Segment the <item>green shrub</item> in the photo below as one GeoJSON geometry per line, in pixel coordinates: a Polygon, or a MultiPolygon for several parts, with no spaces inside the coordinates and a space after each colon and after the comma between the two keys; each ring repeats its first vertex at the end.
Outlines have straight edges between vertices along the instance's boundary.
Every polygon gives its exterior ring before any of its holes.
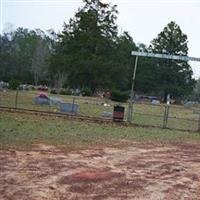
{"type": "Polygon", "coordinates": [[[61,95],[71,95],[73,93],[69,90],[65,89],[61,89],[60,92],[61,95]]]}
{"type": "Polygon", "coordinates": [[[51,89],[50,94],[58,94],[56,89],[51,89]]]}
{"type": "Polygon", "coordinates": [[[20,81],[15,79],[11,79],[9,82],[9,88],[15,90],[19,87],[20,83],[20,81]]]}
{"type": "Polygon", "coordinates": [[[81,91],[82,96],[92,96],[92,92],[90,88],[84,87],[86,88],[82,88],[81,91]]]}
{"type": "Polygon", "coordinates": [[[126,102],[127,101],[129,97],[129,93],[125,91],[124,93],[124,91],[114,90],[111,92],[111,96],[110,99],[114,101],[121,102],[126,102]]]}

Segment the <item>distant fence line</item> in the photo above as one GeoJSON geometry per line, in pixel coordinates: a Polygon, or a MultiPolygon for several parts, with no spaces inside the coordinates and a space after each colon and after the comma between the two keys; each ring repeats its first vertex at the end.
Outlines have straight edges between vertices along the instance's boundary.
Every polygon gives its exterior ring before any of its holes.
{"type": "MultiPolygon", "coordinates": [[[[195,108],[186,108],[183,106],[175,105],[157,104],[145,103],[133,102],[133,119],[132,123],[139,125],[146,126],[153,126],[163,128],[167,128],[190,131],[200,131],[200,111],[195,108]]],[[[101,113],[107,113],[111,114],[105,117],[112,118],[113,106],[119,103],[115,102],[106,99],[100,98],[88,97],[56,95],[49,95],[55,97],[60,98],[64,101],[70,103],[79,104],[80,110],[78,114],[88,116],[100,117],[105,118],[101,113]]],[[[3,92],[2,90],[0,93],[0,106],[29,109],[41,111],[50,111],[59,113],[60,111],[59,105],[38,105],[34,104],[34,98],[36,97],[37,91],[29,92],[31,91],[8,91],[3,92]]],[[[124,120],[126,121],[127,113],[127,104],[125,103],[120,104],[125,107],[125,116],[124,120]]]]}

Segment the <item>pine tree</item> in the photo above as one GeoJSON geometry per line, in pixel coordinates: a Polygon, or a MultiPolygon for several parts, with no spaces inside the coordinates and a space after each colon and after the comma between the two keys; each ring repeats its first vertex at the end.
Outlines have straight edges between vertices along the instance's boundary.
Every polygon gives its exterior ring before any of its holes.
{"type": "Polygon", "coordinates": [[[68,74],[68,81],[71,86],[78,87],[87,87],[94,91],[99,87],[109,87],[112,83],[111,79],[112,75],[113,64],[110,59],[111,58],[116,38],[117,38],[117,27],[115,23],[117,17],[117,13],[116,6],[110,6],[109,4],[105,4],[98,0],[84,0],[85,5],[76,13],[74,18],[70,20],[69,24],[64,24],[64,29],[60,37],[59,54],[64,56],[65,68],[68,74]]]}
{"type": "MultiPolygon", "coordinates": [[[[156,81],[160,89],[163,93],[165,100],[168,93],[175,97],[180,97],[185,95],[191,93],[194,85],[194,80],[192,77],[193,73],[191,67],[187,62],[174,60],[164,60],[158,59],[157,66],[158,76],[156,81]]],[[[180,27],[176,23],[172,21],[167,25],[161,33],[159,33],[157,38],[152,41],[151,48],[153,52],[185,56],[189,55],[188,54],[188,45],[187,35],[183,33],[180,27]]]]}

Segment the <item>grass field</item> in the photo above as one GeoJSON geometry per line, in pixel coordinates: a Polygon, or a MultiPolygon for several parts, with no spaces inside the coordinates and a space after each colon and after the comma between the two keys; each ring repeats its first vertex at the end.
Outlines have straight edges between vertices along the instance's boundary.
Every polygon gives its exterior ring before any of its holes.
{"type": "Polygon", "coordinates": [[[144,200],[148,199],[159,200],[172,200],[189,199],[198,200],[200,195],[199,191],[200,185],[200,164],[199,160],[200,148],[200,134],[155,128],[129,127],[114,125],[110,126],[105,124],[90,123],[68,120],[52,117],[47,117],[1,112],[0,119],[0,199],[5,200],[27,200],[63,200],[67,199],[72,200],[116,200],[125,199],[144,200]]]}
{"type": "Polygon", "coordinates": [[[1,148],[8,146],[20,147],[21,148],[25,147],[29,147],[33,144],[39,142],[44,142],[50,144],[56,145],[73,146],[75,147],[80,146],[102,144],[115,144],[119,140],[130,140],[143,141],[176,142],[187,141],[200,140],[200,133],[193,133],[177,131],[167,130],[168,129],[134,127],[114,126],[103,125],[92,123],[85,123],[73,121],[68,121],[63,119],[59,119],[47,117],[42,117],[16,114],[0,113],[0,138],[1,148]]]}
{"type": "MultiPolygon", "coordinates": [[[[92,97],[77,97],[62,95],[48,95],[60,98],[66,102],[71,103],[73,102],[73,98],[75,98],[75,103],[79,104],[80,108],[80,114],[85,115],[100,117],[104,111],[109,112],[113,112],[113,106],[118,103],[108,100],[106,101],[105,99],[92,97]],[[106,102],[111,106],[102,106],[106,102]]],[[[163,118],[164,114],[165,106],[164,104],[157,105],[147,104],[137,104],[139,103],[135,104],[134,103],[133,122],[140,125],[149,125],[163,127],[163,118]]],[[[171,105],[170,107],[168,123],[168,127],[171,128],[196,131],[198,128],[198,123],[199,115],[193,113],[193,109],[188,109],[182,106],[176,105],[171,105]]],[[[59,112],[59,106],[52,105],[50,106],[41,106],[33,104],[33,100],[39,92],[37,91],[19,91],[17,105],[18,108],[23,108],[48,111],[59,112]]],[[[8,91],[6,92],[0,92],[0,106],[8,106],[15,107],[15,101],[16,91],[8,91]]],[[[125,107],[125,119],[126,121],[128,103],[121,104],[125,107]]]]}
{"type": "MultiPolygon", "coordinates": [[[[73,102],[73,98],[75,98],[75,103],[78,103],[80,106],[80,114],[83,114],[93,116],[101,116],[102,112],[105,111],[111,112],[113,109],[112,104],[113,106],[113,102],[110,101],[111,106],[107,107],[102,106],[101,104],[106,102],[103,99],[91,97],[79,97],[77,96],[73,97],[73,96],[49,94],[49,96],[51,96],[59,98],[66,102],[71,103],[73,102]]],[[[33,104],[33,100],[37,95],[40,92],[36,91],[28,91],[30,92],[24,91],[19,91],[18,96],[18,100],[17,107],[22,108],[33,109],[37,110],[52,111],[58,112],[59,110],[59,106],[44,106],[46,105],[41,106],[33,104]]],[[[0,92],[1,97],[0,100],[0,105],[4,106],[8,106],[15,107],[15,100],[16,92],[14,91],[8,91],[6,92],[0,92]]]]}

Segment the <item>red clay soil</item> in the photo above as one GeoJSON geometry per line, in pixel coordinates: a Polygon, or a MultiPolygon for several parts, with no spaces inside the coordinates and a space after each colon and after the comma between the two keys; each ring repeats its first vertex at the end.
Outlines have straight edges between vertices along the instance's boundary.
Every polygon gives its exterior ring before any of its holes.
{"type": "Polygon", "coordinates": [[[191,200],[196,200],[200,199],[200,145],[196,143],[189,143],[173,145],[145,144],[137,143],[133,143],[128,146],[119,148],[115,147],[109,147],[93,148],[65,153],[59,148],[42,144],[36,146],[29,151],[17,151],[12,149],[0,151],[0,200],[70,200],[81,199],[91,200],[89,199],[100,200],[136,199],[145,200],[147,199],[158,200],[164,199],[169,200],[179,200],[186,199],[191,200]]]}

